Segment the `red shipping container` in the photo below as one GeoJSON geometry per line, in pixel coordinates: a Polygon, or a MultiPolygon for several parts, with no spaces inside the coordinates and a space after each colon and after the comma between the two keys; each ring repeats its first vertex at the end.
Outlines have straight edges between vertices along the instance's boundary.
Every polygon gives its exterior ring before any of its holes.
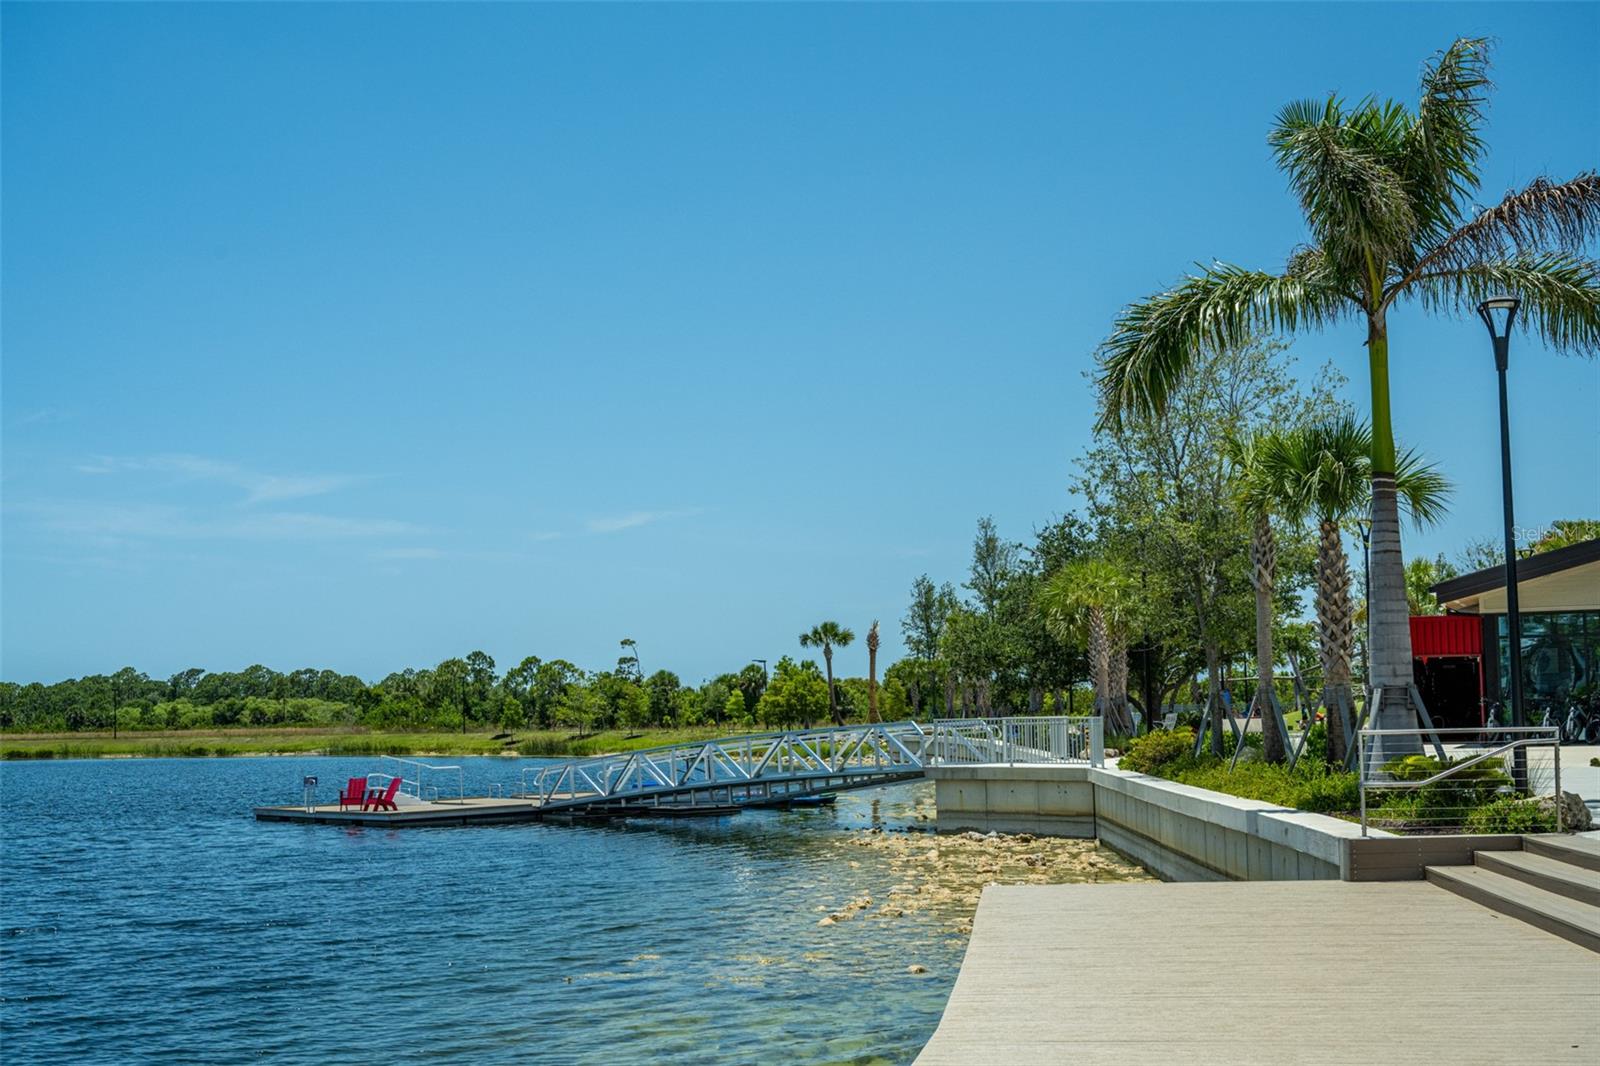
{"type": "Polygon", "coordinates": [[[1431,616],[1414,616],[1409,619],[1413,657],[1421,659],[1443,656],[1459,656],[1482,657],[1482,618],[1474,615],[1435,615],[1431,616]]]}

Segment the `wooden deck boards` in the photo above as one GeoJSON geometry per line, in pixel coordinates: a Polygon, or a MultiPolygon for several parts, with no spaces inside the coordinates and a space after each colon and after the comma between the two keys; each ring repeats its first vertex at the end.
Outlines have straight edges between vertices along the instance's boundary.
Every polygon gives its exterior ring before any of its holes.
{"type": "Polygon", "coordinates": [[[991,886],[983,894],[967,954],[938,1030],[917,1060],[919,1066],[1026,1064],[1294,1064],[1447,1063],[1452,1066],[1522,1062],[1587,1064],[1600,1061],[1600,955],[1425,883],[1305,882],[991,886]]]}

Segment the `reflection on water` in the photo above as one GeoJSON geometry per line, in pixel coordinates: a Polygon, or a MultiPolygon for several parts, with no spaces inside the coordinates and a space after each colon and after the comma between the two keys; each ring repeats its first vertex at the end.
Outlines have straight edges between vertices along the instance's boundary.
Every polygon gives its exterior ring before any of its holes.
{"type": "MultiPolygon", "coordinates": [[[[638,821],[595,828],[533,825],[399,831],[254,822],[251,805],[297,800],[301,774],[317,773],[325,785],[373,768],[371,760],[301,757],[211,760],[115,760],[5,765],[0,771],[4,834],[0,865],[0,1022],[7,1061],[322,1061],[398,1057],[465,1062],[904,1062],[913,1057],[936,1025],[965,944],[932,914],[819,926],[816,908],[861,895],[885,896],[903,877],[886,851],[838,845],[862,828],[926,825],[929,786],[921,784],[843,795],[834,809],[750,813],[716,821],[638,821]]],[[[525,761],[466,759],[469,792],[515,781],[525,761]]]]}

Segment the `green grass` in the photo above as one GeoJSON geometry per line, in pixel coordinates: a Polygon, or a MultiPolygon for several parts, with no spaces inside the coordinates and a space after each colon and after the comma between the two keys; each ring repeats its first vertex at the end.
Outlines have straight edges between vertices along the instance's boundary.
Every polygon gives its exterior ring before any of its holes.
{"type": "Polygon", "coordinates": [[[0,736],[0,759],[43,759],[125,757],[211,757],[253,755],[308,754],[344,756],[413,755],[510,755],[560,757],[610,753],[706,739],[726,732],[713,727],[697,729],[645,730],[638,732],[609,731],[580,736],[568,731],[522,732],[508,738],[485,732],[385,732],[360,729],[273,728],[124,733],[115,739],[109,733],[15,734],[0,736]]]}

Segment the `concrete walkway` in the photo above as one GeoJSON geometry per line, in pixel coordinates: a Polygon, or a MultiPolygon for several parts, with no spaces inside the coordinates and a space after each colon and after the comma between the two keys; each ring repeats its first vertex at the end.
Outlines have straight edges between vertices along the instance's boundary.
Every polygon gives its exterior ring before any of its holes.
{"type": "Polygon", "coordinates": [[[1600,955],[1425,883],[1285,882],[991,886],[982,896],[967,954],[940,1025],[916,1062],[921,1066],[1022,1066],[1046,1063],[1168,1066],[1407,1063],[1411,1064],[1600,1063],[1600,955]]]}

